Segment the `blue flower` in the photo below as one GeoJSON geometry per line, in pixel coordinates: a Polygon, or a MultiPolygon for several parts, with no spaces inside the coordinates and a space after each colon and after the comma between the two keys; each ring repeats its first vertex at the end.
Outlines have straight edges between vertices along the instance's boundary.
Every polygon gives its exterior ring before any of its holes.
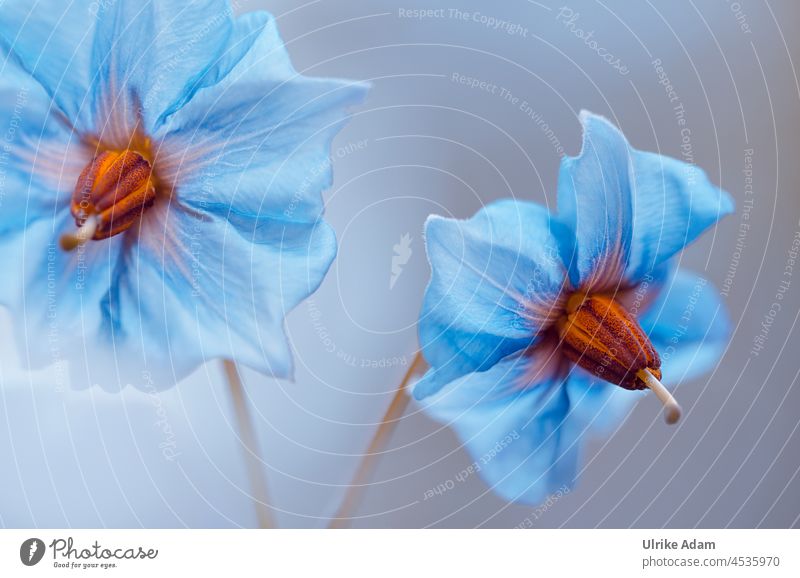
{"type": "Polygon", "coordinates": [[[423,353],[431,367],[413,390],[431,416],[453,428],[474,457],[486,482],[504,498],[533,504],[575,480],[580,438],[588,433],[606,430],[621,420],[639,395],[634,391],[652,387],[669,402],[670,395],[657,379],[678,383],[708,369],[722,354],[729,331],[729,319],[714,287],[699,276],[670,267],[668,260],[734,207],[728,194],[710,183],[701,170],[676,160],[631,148],[620,130],[601,117],[582,111],[583,145],[579,156],[563,158],[559,175],[557,216],[538,204],[508,199],[488,205],[466,221],[431,216],[426,224],[426,244],[432,271],[420,318],[419,331],[423,353]]]}
{"type": "Polygon", "coordinates": [[[124,380],[144,381],[147,388],[168,386],[211,358],[229,358],[279,378],[292,375],[292,360],[283,329],[284,315],[318,287],[336,254],[335,235],[323,219],[322,191],[331,185],[330,143],[346,119],[348,108],[365,98],[366,85],[338,80],[303,77],[294,70],[271,15],[256,12],[235,18],[227,0],[76,2],[10,0],[3,3],[0,36],[1,133],[5,136],[0,187],[0,246],[5,257],[0,302],[13,311],[20,352],[27,365],[36,367],[70,358],[74,384],[97,383],[113,389],[124,380]]]}

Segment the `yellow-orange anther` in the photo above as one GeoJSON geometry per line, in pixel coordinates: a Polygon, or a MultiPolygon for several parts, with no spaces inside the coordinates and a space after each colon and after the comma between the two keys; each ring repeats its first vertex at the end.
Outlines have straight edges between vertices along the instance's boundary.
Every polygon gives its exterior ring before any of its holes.
{"type": "Polygon", "coordinates": [[[576,293],[567,301],[566,314],[557,323],[562,349],[567,358],[598,377],[627,389],[640,390],[649,387],[638,373],[647,369],[657,380],[661,380],[660,359],[647,336],[634,318],[610,297],[598,294],[590,295],[576,293]]]}
{"type": "Polygon", "coordinates": [[[93,159],[82,172],[75,186],[71,204],[71,212],[78,227],[84,227],[88,219],[95,219],[92,240],[101,240],[122,233],[136,223],[143,213],[155,201],[156,191],[153,181],[152,166],[141,154],[131,150],[122,151],[105,151],[93,159]]]}

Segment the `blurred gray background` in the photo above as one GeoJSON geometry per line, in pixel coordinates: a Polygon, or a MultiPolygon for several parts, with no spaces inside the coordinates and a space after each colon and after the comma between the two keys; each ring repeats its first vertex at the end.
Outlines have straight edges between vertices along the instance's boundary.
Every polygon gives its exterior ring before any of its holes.
{"type": "MultiPolygon", "coordinates": [[[[785,276],[792,240],[800,231],[800,85],[792,60],[800,54],[800,6],[792,0],[693,1],[458,2],[468,18],[456,18],[450,2],[239,0],[239,12],[265,8],[274,13],[297,68],[307,74],[371,80],[372,95],[335,142],[335,186],[327,192],[328,214],[340,240],[340,256],[319,292],[290,315],[288,327],[298,366],[296,383],[276,382],[248,372],[245,377],[259,431],[273,503],[281,526],[325,527],[417,347],[415,323],[429,271],[422,238],[422,224],[429,213],[466,217],[490,200],[513,195],[553,206],[560,155],[577,153],[580,146],[579,110],[585,108],[612,118],[636,147],[681,158],[682,151],[736,198],[737,212],[681,255],[681,266],[701,272],[725,292],[735,329],[730,347],[712,374],[678,388],[687,416],[676,429],[664,426],[655,398],[645,398],[609,438],[587,444],[579,487],[540,509],[503,503],[474,475],[433,499],[423,500],[426,491],[450,480],[473,462],[452,433],[424,417],[410,404],[355,514],[354,527],[787,527],[800,525],[800,454],[797,320],[800,302],[800,268],[785,276]],[[751,348],[785,278],[789,283],[763,349],[756,355],[751,348]],[[390,281],[393,246],[409,234],[411,257],[392,287],[390,281]],[[746,156],[751,148],[753,189],[748,231],[742,231],[746,156]],[[656,72],[659,59],[678,96],[672,103],[656,72]],[[580,29],[618,62],[609,64],[575,30],[580,29]],[[504,89],[493,92],[456,81],[463,75],[504,89]],[[690,134],[681,134],[674,107],[682,105],[690,134]],[[440,9],[424,19],[409,17],[411,9],[440,9]]],[[[9,427],[0,429],[0,451],[12,462],[0,513],[7,526],[248,526],[254,523],[239,445],[218,367],[208,366],[175,389],[161,394],[47,393],[48,377],[4,369],[3,409],[9,427]],[[179,455],[169,459],[163,448],[171,442],[179,455]]]]}

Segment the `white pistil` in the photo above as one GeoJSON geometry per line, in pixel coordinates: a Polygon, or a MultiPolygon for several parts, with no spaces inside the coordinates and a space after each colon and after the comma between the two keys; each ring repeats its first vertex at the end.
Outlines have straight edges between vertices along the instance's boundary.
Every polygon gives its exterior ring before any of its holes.
{"type": "Polygon", "coordinates": [[[664,406],[665,420],[667,424],[672,425],[678,422],[681,416],[682,411],[680,406],[672,395],[665,387],[647,368],[638,372],[637,376],[643,380],[647,386],[653,391],[664,406]]]}
{"type": "Polygon", "coordinates": [[[65,234],[61,236],[60,241],[61,248],[66,251],[71,251],[82,245],[91,239],[94,235],[99,222],[97,217],[91,214],[85,221],[81,227],[73,234],[65,234]]]}

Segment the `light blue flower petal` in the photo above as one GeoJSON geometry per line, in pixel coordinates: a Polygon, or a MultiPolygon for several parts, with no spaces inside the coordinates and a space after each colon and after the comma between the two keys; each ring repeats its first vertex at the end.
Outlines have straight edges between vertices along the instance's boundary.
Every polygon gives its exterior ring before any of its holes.
{"type": "MultiPolygon", "coordinates": [[[[13,172],[15,195],[0,207],[0,229],[6,232],[3,242],[31,245],[10,257],[8,282],[0,285],[0,300],[16,310],[26,311],[25,298],[34,304],[30,318],[18,326],[28,355],[36,355],[36,364],[70,358],[75,384],[99,384],[116,390],[128,376],[145,373],[160,387],[167,387],[210,357],[233,358],[271,375],[291,375],[291,359],[283,330],[284,314],[317,288],[335,255],[335,239],[332,230],[317,218],[322,210],[319,183],[330,184],[329,143],[345,116],[345,107],[363,96],[365,88],[338,81],[310,80],[297,77],[274,30],[274,21],[265,15],[251,15],[233,22],[229,3],[205,1],[185,18],[180,6],[159,0],[139,6],[129,2],[103,5],[93,50],[93,71],[98,72],[87,103],[61,129],[46,122],[40,100],[35,108],[28,105],[15,152],[33,150],[36,159],[20,159],[13,172]],[[91,242],[71,255],[61,252],[57,247],[58,236],[75,228],[65,207],[80,171],[91,159],[93,152],[79,142],[74,150],[68,147],[78,138],[68,125],[74,123],[83,136],[98,136],[105,146],[127,146],[134,132],[148,132],[156,154],[156,170],[160,181],[175,187],[170,202],[165,199],[146,212],[139,229],[97,244],[91,242]],[[60,348],[44,343],[36,352],[27,352],[31,334],[47,334],[47,316],[53,310],[58,335],[70,334],[60,348]],[[175,121],[172,132],[156,128],[200,90],[193,109],[175,121]],[[280,191],[287,203],[265,203],[268,210],[259,210],[266,193],[280,191]],[[198,170],[177,182],[180,170],[168,161],[198,170]],[[22,295],[19,279],[31,277],[25,285],[33,286],[22,295]],[[298,203],[297,215],[287,213],[290,203],[298,203]],[[271,190],[265,176],[280,180],[271,190]],[[324,158],[316,172],[308,163],[324,158]],[[51,140],[56,151],[45,155],[51,140]],[[40,175],[37,163],[48,163],[40,175]],[[279,99],[261,99],[268,92],[279,99]],[[191,196],[194,206],[181,202],[191,196]]],[[[57,120],[66,118],[60,113],[51,116],[57,120]]]]}
{"type": "Polygon", "coordinates": [[[582,429],[582,435],[601,436],[608,435],[621,425],[632,408],[646,393],[639,391],[630,391],[596,377],[577,366],[573,366],[567,381],[567,386],[570,402],[569,420],[575,422],[575,426],[582,429]]]}
{"type": "Polygon", "coordinates": [[[599,290],[611,290],[636,284],[695,239],[723,216],[733,211],[733,203],[729,195],[711,183],[701,169],[665,156],[633,149],[619,130],[604,118],[584,111],[580,115],[584,128],[582,151],[577,157],[566,157],[562,162],[559,178],[558,204],[560,217],[576,231],[576,245],[564,247],[565,260],[571,263],[570,275],[574,285],[599,290]]]}
{"type": "MultiPolygon", "coordinates": [[[[45,92],[27,73],[21,73],[10,61],[3,65],[0,55],[0,102],[4,103],[0,110],[0,133],[4,142],[0,149],[0,235],[18,231],[36,219],[53,219],[60,208],[68,203],[79,174],[91,156],[85,146],[74,138],[65,124],[59,121],[59,116],[45,92]]],[[[8,278],[7,282],[19,283],[18,279],[8,278]]]]}
{"type": "Polygon", "coordinates": [[[633,221],[630,174],[629,170],[631,153],[624,135],[603,117],[582,110],[580,117],[584,132],[581,153],[575,157],[565,157],[561,164],[558,183],[558,216],[576,232],[575,246],[565,252],[564,260],[570,264],[570,278],[574,286],[601,291],[616,288],[623,278],[630,256],[633,221]]]}
{"type": "Polygon", "coordinates": [[[149,0],[145,2],[116,1],[100,12],[92,59],[92,67],[96,72],[93,111],[103,140],[118,141],[125,131],[134,129],[139,114],[145,133],[151,134],[174,112],[190,100],[193,94],[205,83],[210,70],[224,67],[231,56],[225,54],[234,33],[233,8],[228,0],[194,0],[190,3],[177,3],[171,0],[149,0]]]}
{"type": "Polygon", "coordinates": [[[713,368],[720,360],[726,348],[731,329],[731,324],[727,309],[714,285],[705,279],[689,271],[679,270],[663,288],[659,297],[640,319],[642,327],[649,335],[661,358],[663,381],[666,385],[675,385],[684,381],[693,379],[713,368]]]}
{"type": "Polygon", "coordinates": [[[531,373],[529,364],[536,362],[527,356],[513,355],[501,361],[486,371],[468,374],[434,396],[422,402],[424,412],[455,431],[474,460],[473,465],[492,490],[507,500],[535,504],[543,502],[549,494],[571,488],[575,478],[579,444],[572,425],[567,419],[570,407],[566,388],[562,386],[563,373],[559,373],[555,378],[524,387],[531,373]],[[506,391],[508,381],[519,385],[516,396],[499,398],[493,394],[499,389],[506,391]],[[481,390],[485,398],[474,397],[481,390]]]}
{"type": "Polygon", "coordinates": [[[11,55],[9,51],[0,40],[0,85],[4,88],[17,89],[24,87],[29,90],[34,86],[49,100],[46,92],[42,87],[22,65],[19,60],[15,55],[11,55]]]}
{"type": "Polygon", "coordinates": [[[176,191],[182,201],[199,209],[221,215],[236,213],[241,217],[262,215],[288,220],[314,222],[321,216],[323,208],[321,192],[332,185],[331,142],[347,119],[349,109],[362,101],[366,94],[367,85],[332,79],[302,77],[293,70],[272,17],[259,13],[240,25],[240,34],[250,48],[220,81],[198,92],[190,102],[175,114],[156,138],[161,140],[158,163],[165,179],[177,183],[176,191]]]}
{"type": "Polygon", "coordinates": [[[275,18],[269,13],[261,11],[248,13],[234,19],[232,33],[226,47],[208,69],[196,86],[197,91],[220,84],[220,88],[229,88],[245,76],[253,80],[262,80],[269,79],[280,82],[292,78],[297,75],[279,32],[275,18]]]}
{"type": "Polygon", "coordinates": [[[92,8],[103,4],[76,1],[50,0],[7,0],[2,3],[0,23],[0,44],[13,53],[23,67],[35,77],[68,118],[75,119],[81,116],[88,95],[93,73],[90,64],[97,14],[92,8]]]}
{"type": "Polygon", "coordinates": [[[656,266],[654,270],[648,272],[635,284],[623,287],[614,293],[614,299],[638,320],[659,296],[663,288],[667,284],[674,274],[675,270],[674,264],[668,260],[656,266]]]}
{"type": "Polygon", "coordinates": [[[42,217],[31,222],[23,229],[0,235],[0,250],[4,255],[4,274],[0,283],[0,303],[10,309],[15,315],[14,325],[18,351],[24,366],[38,368],[72,359],[94,359],[97,352],[97,339],[101,326],[101,312],[98,304],[112,282],[113,271],[122,250],[123,238],[118,236],[101,243],[89,243],[74,252],[64,252],[57,243],[62,233],[75,230],[74,220],[67,208],[63,208],[51,218],[42,217]]]}
{"type": "Polygon", "coordinates": [[[152,207],[145,216],[137,244],[130,247],[119,264],[115,281],[101,303],[105,339],[119,348],[118,363],[154,372],[158,387],[167,387],[204,362],[216,358],[232,359],[261,372],[279,377],[292,377],[292,362],[284,331],[284,316],[303,299],[317,289],[335,256],[336,246],[334,233],[326,223],[300,224],[265,218],[254,221],[232,223],[222,217],[201,214],[175,203],[152,207]]]}
{"type": "MultiPolygon", "coordinates": [[[[497,382],[491,390],[487,390],[484,382],[477,380],[467,383],[461,380],[458,388],[449,387],[446,404],[440,397],[439,405],[440,409],[451,404],[458,409],[478,403],[498,402],[504,398],[517,397],[522,389],[536,383],[555,381],[558,376],[563,376],[570,365],[561,354],[555,334],[550,334],[522,352],[516,352],[511,355],[524,355],[528,357],[525,374],[517,378],[497,382]]],[[[438,392],[449,383],[460,379],[463,375],[454,378],[436,387],[432,394],[426,394],[433,389],[432,382],[439,380],[435,369],[430,369],[414,386],[414,394],[417,399],[423,399],[438,392]]],[[[492,367],[488,368],[479,371],[489,371],[492,367]]]]}
{"type": "Polygon", "coordinates": [[[633,237],[631,241],[631,257],[626,277],[630,280],[639,280],[693,241],[705,230],[734,209],[733,201],[727,193],[711,183],[704,172],[697,167],[665,156],[647,152],[633,151],[633,168],[635,177],[633,237]]]}
{"type": "Polygon", "coordinates": [[[544,207],[531,203],[508,200],[491,204],[466,221],[431,216],[426,223],[426,245],[432,273],[425,295],[419,323],[420,342],[425,356],[433,369],[415,389],[415,396],[421,398],[434,393],[448,382],[469,372],[487,369],[500,359],[531,344],[542,329],[548,326],[559,314],[564,298],[560,293],[567,274],[558,251],[558,237],[570,233],[552,219],[544,207]]]}
{"type": "Polygon", "coordinates": [[[99,331],[101,318],[97,304],[109,286],[112,267],[120,253],[121,237],[101,244],[90,244],[73,253],[64,253],[57,244],[62,233],[75,230],[75,223],[68,210],[68,203],[79,174],[91,157],[91,152],[75,138],[42,86],[7,60],[0,75],[0,100],[6,104],[0,108],[0,132],[6,140],[7,150],[0,154],[0,250],[4,255],[4,273],[0,278],[0,303],[15,313],[15,336],[22,363],[27,367],[38,368],[74,357],[82,359],[94,347],[94,337],[87,341],[82,337],[99,331]]]}

